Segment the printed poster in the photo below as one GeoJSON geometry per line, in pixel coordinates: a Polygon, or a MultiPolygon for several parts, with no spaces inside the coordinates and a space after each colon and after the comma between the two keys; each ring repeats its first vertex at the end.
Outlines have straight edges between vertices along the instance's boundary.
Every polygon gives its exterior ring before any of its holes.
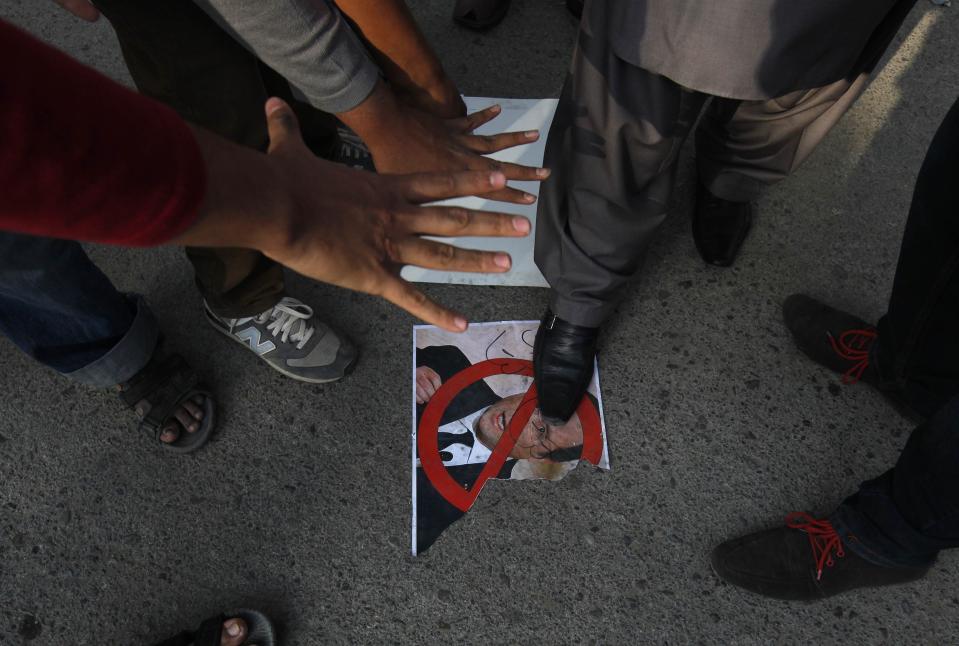
{"type": "Polygon", "coordinates": [[[473,323],[465,333],[451,333],[429,325],[414,326],[413,422],[412,449],[413,488],[412,551],[414,555],[427,550],[446,529],[469,510],[487,479],[523,480],[536,479],[560,480],[583,460],[605,470],[610,470],[598,370],[594,370],[592,383],[572,419],[559,428],[542,421],[532,377],[532,347],[539,321],[515,321],[511,322],[473,323]]]}

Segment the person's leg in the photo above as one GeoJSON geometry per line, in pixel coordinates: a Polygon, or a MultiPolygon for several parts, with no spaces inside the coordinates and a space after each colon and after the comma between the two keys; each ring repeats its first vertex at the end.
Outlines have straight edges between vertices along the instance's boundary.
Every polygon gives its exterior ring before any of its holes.
{"type": "Polygon", "coordinates": [[[913,431],[894,468],[874,479],[863,483],[858,492],[845,500],[833,514],[830,520],[849,549],[868,561],[888,567],[929,567],[940,550],[959,547],[959,396],[944,405],[936,414],[913,431]]]}
{"type": "Polygon", "coordinates": [[[765,187],[784,179],[804,161],[863,91],[869,79],[865,73],[852,80],[841,80],[824,87],[798,92],[766,101],[739,101],[714,97],[705,112],[696,132],[696,143],[699,183],[693,219],[693,235],[698,250],[705,261],[721,266],[732,265],[752,224],[752,203],[765,187]]]}
{"type": "MultiPolygon", "coordinates": [[[[142,297],[118,292],[109,280],[90,260],[77,242],[0,232],[0,331],[32,358],[77,382],[95,388],[120,387],[141,375],[155,354],[159,336],[158,323],[142,297]]],[[[177,420],[170,419],[160,434],[163,441],[170,443],[177,441],[181,427],[196,432],[203,418],[203,398],[183,402],[173,413],[177,420]]]]}
{"type": "Polygon", "coordinates": [[[784,319],[797,344],[804,353],[828,368],[843,373],[845,382],[861,380],[877,388],[903,410],[919,417],[929,417],[959,392],[959,341],[954,333],[959,327],[959,222],[955,215],[959,211],[959,104],[958,100],[945,118],[932,141],[918,176],[903,240],[888,310],[877,326],[804,295],[792,295],[784,305],[784,319]]]}
{"type": "Polygon", "coordinates": [[[806,514],[789,514],[784,526],[743,536],[723,543],[714,550],[711,561],[718,575],[728,582],[766,596],[797,600],[815,600],[858,588],[905,583],[924,576],[941,550],[959,547],[959,397],[955,397],[927,422],[914,429],[894,468],[879,477],[862,484],[858,492],[845,500],[828,518],[818,520],[806,514]]]}
{"type": "MultiPolygon", "coordinates": [[[[268,95],[261,76],[259,61],[219,27],[190,0],[159,2],[148,0],[97,0],[97,6],[114,27],[128,68],[140,92],[168,105],[189,121],[245,146],[265,150],[268,140],[262,106],[268,95]]],[[[272,306],[283,294],[283,273],[279,266],[252,250],[187,249],[187,254],[195,268],[197,286],[209,306],[223,316],[254,316],[272,306]]]]}
{"type": "Polygon", "coordinates": [[[572,63],[547,140],[544,166],[551,168],[551,176],[542,185],[538,209],[535,252],[536,261],[550,285],[550,308],[557,316],[578,326],[601,326],[617,304],[623,290],[640,266],[653,234],[666,217],[679,151],[705,100],[706,96],[685,90],[668,79],[627,64],[614,54],[600,22],[602,3],[592,3],[583,23],[572,63]]]}
{"type": "Polygon", "coordinates": [[[0,232],[0,331],[35,360],[79,382],[95,388],[106,388],[128,380],[146,365],[156,346],[159,332],[156,320],[144,301],[139,297],[121,294],[87,256],[77,242],[0,232]]]}
{"type": "Polygon", "coordinates": [[[910,10],[913,3],[907,0],[895,4],[875,31],[846,77],[826,86],[794,92],[765,101],[744,101],[714,99],[697,131],[697,152],[700,180],[693,220],[693,233],[697,248],[705,261],[724,267],[733,263],[752,222],[752,207],[750,203],[764,187],[782,179],[799,166],[851,106],[866,86],[870,76],[910,10]]]}
{"type": "MultiPolygon", "coordinates": [[[[320,156],[334,157],[339,145],[334,118],[294,99],[288,83],[232,38],[191,0],[97,0],[97,4],[116,30],[129,69],[140,91],[172,107],[184,118],[240,144],[265,151],[268,141],[263,105],[269,96],[282,97],[296,109],[306,143],[320,156]]],[[[285,294],[282,267],[258,252],[245,249],[188,248],[186,252],[193,265],[209,322],[219,331],[245,345],[275,369],[293,378],[314,382],[333,381],[345,375],[356,357],[356,350],[347,339],[313,318],[312,309],[285,294]]]]}
{"type": "Polygon", "coordinates": [[[639,268],[653,234],[666,217],[678,153],[705,100],[704,95],[685,90],[666,78],[629,65],[615,55],[608,40],[605,2],[588,4],[572,63],[548,137],[544,165],[553,172],[540,191],[535,248],[536,263],[551,286],[549,309],[537,337],[534,359],[541,410],[551,423],[563,423],[577,406],[591,375],[598,329],[616,306],[626,285],[639,268]]]}
{"type": "Polygon", "coordinates": [[[710,194],[730,202],[746,202],[756,199],[764,188],[784,179],[804,161],[860,95],[868,83],[868,75],[862,74],[852,80],[844,79],[823,87],[795,92],[766,101],[737,101],[715,97],[705,111],[696,133],[697,163],[700,181],[710,194]]]}
{"type": "Polygon", "coordinates": [[[917,180],[887,312],[878,323],[879,340],[873,354],[885,385],[899,389],[910,407],[928,417],[959,392],[959,285],[959,139],[959,99],[946,116],[929,147],[917,180]]]}

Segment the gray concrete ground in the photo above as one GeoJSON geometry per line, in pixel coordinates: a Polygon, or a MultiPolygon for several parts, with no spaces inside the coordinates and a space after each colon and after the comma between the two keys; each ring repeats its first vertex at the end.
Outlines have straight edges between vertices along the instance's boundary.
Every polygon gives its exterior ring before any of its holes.
{"type": "MultiPolygon", "coordinates": [[[[708,550],[725,537],[777,523],[791,509],[829,510],[861,480],[891,466],[911,427],[866,387],[838,388],[836,379],[798,354],[781,323],[779,305],[788,294],[803,290],[875,319],[881,313],[890,287],[913,181],[931,135],[959,91],[955,60],[959,13],[921,1],[907,21],[877,81],[802,169],[759,201],[759,220],[736,269],[707,268],[698,260],[688,231],[693,164],[683,161],[674,215],[660,235],[646,269],[611,327],[600,362],[614,470],[606,475],[583,467],[560,484],[489,485],[473,511],[421,558],[409,557],[409,381],[411,318],[381,301],[292,278],[290,287],[362,343],[366,354],[353,376],[335,385],[313,386],[287,381],[204,324],[187,262],[177,250],[131,251],[95,248],[92,256],[120,286],[147,294],[173,346],[190,358],[216,387],[222,415],[219,434],[208,449],[191,458],[163,454],[133,430],[134,422],[111,393],[89,392],[37,366],[0,339],[0,470],[0,644],[143,644],[232,605],[262,607],[281,623],[286,644],[445,643],[759,644],[774,643],[955,644],[959,605],[959,554],[945,554],[929,577],[909,587],[857,593],[817,604],[796,605],[751,596],[721,583],[708,568],[708,550]]],[[[463,91],[469,94],[528,97],[557,96],[575,32],[560,0],[516,2],[506,23],[488,35],[475,35],[450,25],[448,0],[416,0],[415,10],[463,91]]],[[[88,26],[37,0],[2,0],[0,14],[116,78],[128,81],[108,24],[88,26]]],[[[429,293],[480,320],[536,318],[546,294],[534,289],[430,287],[429,293]]]]}

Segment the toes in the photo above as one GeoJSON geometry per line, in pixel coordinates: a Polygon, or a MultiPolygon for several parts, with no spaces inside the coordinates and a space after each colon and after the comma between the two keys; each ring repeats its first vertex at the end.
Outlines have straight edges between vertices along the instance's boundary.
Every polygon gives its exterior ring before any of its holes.
{"type": "Polygon", "coordinates": [[[247,628],[245,622],[239,618],[230,618],[224,622],[221,634],[220,646],[240,646],[243,642],[247,634],[247,628]]]}
{"type": "Polygon", "coordinates": [[[192,417],[199,421],[203,419],[203,410],[201,406],[196,403],[192,400],[188,400],[183,403],[183,407],[192,415],[192,417]]]}
{"type": "Polygon", "coordinates": [[[175,412],[175,417],[183,428],[190,433],[194,432],[199,428],[199,424],[185,408],[181,408],[175,412]]]}
{"type": "Polygon", "coordinates": [[[161,430],[160,437],[160,441],[165,443],[172,444],[179,438],[179,425],[172,423],[166,426],[161,430]]]}

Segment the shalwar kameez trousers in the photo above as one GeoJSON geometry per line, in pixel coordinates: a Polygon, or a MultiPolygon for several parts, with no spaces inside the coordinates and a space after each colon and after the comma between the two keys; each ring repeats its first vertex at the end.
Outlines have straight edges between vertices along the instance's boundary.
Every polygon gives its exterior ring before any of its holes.
{"type": "MultiPolygon", "coordinates": [[[[556,425],[568,420],[589,383],[600,327],[614,310],[631,278],[638,272],[653,235],[667,215],[680,148],[699,119],[696,141],[701,203],[713,200],[739,220],[729,246],[709,244],[732,258],[752,219],[748,204],[766,186],[785,178],[804,160],[863,91],[869,76],[916,0],[808,0],[732,0],[720,3],[695,0],[594,0],[587,3],[571,66],[548,138],[544,165],[553,172],[540,191],[534,259],[551,287],[548,308],[534,345],[534,371],[543,418],[556,425]]],[[[697,209],[700,224],[708,208],[697,209]]],[[[696,235],[701,254],[705,243],[696,235]]]]}
{"type": "Polygon", "coordinates": [[[680,148],[702,112],[695,138],[699,179],[710,194],[739,203],[756,198],[763,188],[784,178],[800,165],[863,91],[869,76],[916,0],[814,0],[798,3],[787,0],[740,0],[710,4],[695,0],[605,0],[588,2],[571,67],[549,135],[544,165],[553,171],[541,190],[536,233],[535,260],[551,286],[550,310],[561,319],[579,326],[597,327],[606,320],[640,266],[651,238],[666,216],[680,148]]]}

